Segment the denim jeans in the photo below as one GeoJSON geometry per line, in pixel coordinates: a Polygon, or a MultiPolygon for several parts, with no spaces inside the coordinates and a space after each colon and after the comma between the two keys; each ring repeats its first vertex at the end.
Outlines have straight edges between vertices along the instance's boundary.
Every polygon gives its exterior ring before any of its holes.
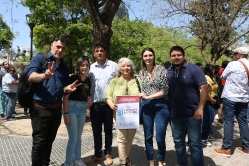
{"type": "Polygon", "coordinates": [[[61,121],[61,107],[55,108],[46,108],[38,106],[35,106],[30,109],[31,118],[32,130],[33,130],[32,135],[33,139],[32,154],[32,166],[48,166],[50,161],[50,156],[53,142],[56,136],[58,128],[59,128],[61,121]]]}
{"type": "Polygon", "coordinates": [[[247,113],[247,121],[249,124],[249,108],[248,106],[247,113]]]}
{"type": "Polygon", "coordinates": [[[146,155],[148,160],[154,160],[153,138],[154,128],[154,124],[155,122],[156,135],[156,139],[158,147],[158,160],[160,161],[164,161],[165,157],[166,144],[165,143],[166,131],[169,120],[170,113],[169,112],[169,102],[163,98],[159,98],[161,99],[147,100],[142,100],[141,104],[142,114],[143,112],[144,135],[145,139],[146,155]]]}
{"type": "Polygon", "coordinates": [[[5,97],[4,93],[0,87],[0,115],[3,115],[5,112],[5,97]]]}
{"type": "Polygon", "coordinates": [[[79,161],[81,158],[81,137],[86,117],[86,110],[87,102],[77,101],[69,100],[68,103],[68,108],[70,120],[70,126],[66,126],[67,128],[69,138],[66,150],[66,159],[65,164],[70,165],[74,163],[74,161],[79,161]]]}
{"type": "Polygon", "coordinates": [[[177,157],[178,165],[181,166],[186,166],[188,165],[186,153],[186,149],[185,140],[186,134],[188,134],[188,142],[190,147],[191,153],[191,157],[192,165],[195,166],[204,166],[203,151],[202,147],[201,132],[201,120],[197,120],[192,117],[187,117],[183,118],[177,117],[171,117],[171,121],[172,135],[174,140],[177,157]]]}
{"type": "Polygon", "coordinates": [[[111,155],[112,147],[112,134],[113,116],[113,112],[107,104],[99,103],[93,103],[91,107],[90,108],[90,116],[92,125],[94,140],[94,147],[95,153],[94,155],[99,158],[100,157],[102,157],[102,125],[104,122],[105,141],[105,147],[104,154],[107,155],[107,154],[111,155]]]}
{"type": "Polygon", "coordinates": [[[8,120],[12,118],[12,115],[13,111],[15,108],[16,102],[15,104],[16,100],[16,96],[17,97],[16,93],[6,93],[4,92],[6,104],[6,120],[8,120]]]}
{"type": "Polygon", "coordinates": [[[247,115],[248,103],[234,102],[225,98],[223,98],[223,106],[224,126],[224,136],[222,146],[223,149],[231,149],[233,139],[234,127],[234,117],[235,115],[238,122],[240,131],[240,136],[242,140],[242,147],[246,149],[247,150],[249,150],[249,129],[247,121],[247,115]]]}
{"type": "Polygon", "coordinates": [[[213,106],[209,100],[207,100],[204,107],[203,114],[202,129],[202,139],[205,140],[207,139],[210,131],[211,126],[214,120],[214,117],[217,111],[213,106]]]}

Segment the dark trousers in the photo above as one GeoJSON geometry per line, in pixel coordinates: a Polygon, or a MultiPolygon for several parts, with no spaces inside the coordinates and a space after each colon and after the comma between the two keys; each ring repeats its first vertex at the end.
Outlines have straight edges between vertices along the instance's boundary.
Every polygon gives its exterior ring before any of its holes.
{"type": "Polygon", "coordinates": [[[112,144],[112,134],[113,116],[113,112],[107,104],[103,105],[104,104],[94,103],[93,104],[90,109],[90,116],[92,125],[94,140],[94,147],[95,153],[94,155],[99,158],[100,157],[102,157],[102,125],[104,122],[105,141],[105,148],[104,153],[105,155],[110,154],[111,156],[112,144]]]}
{"type": "Polygon", "coordinates": [[[32,127],[33,131],[32,135],[33,139],[32,154],[32,166],[48,166],[50,161],[50,156],[53,142],[56,136],[58,128],[59,128],[61,121],[61,107],[55,108],[47,108],[36,106],[35,106],[31,109],[30,110],[32,127]]]}

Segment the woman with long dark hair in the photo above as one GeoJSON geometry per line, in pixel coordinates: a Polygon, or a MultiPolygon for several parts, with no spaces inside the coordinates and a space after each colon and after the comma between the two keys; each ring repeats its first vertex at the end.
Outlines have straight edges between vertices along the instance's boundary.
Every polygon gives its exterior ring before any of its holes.
{"type": "Polygon", "coordinates": [[[202,143],[207,146],[212,146],[211,140],[212,141],[216,140],[215,139],[215,138],[209,135],[212,123],[213,123],[215,114],[217,114],[217,110],[220,106],[218,95],[218,88],[217,77],[219,69],[219,67],[208,64],[207,64],[204,69],[204,73],[208,84],[208,91],[207,100],[204,107],[202,126],[202,143]]]}
{"type": "Polygon", "coordinates": [[[159,166],[163,166],[165,157],[166,146],[165,141],[167,124],[168,124],[170,112],[169,114],[168,90],[169,91],[167,71],[163,66],[156,65],[155,58],[155,54],[153,48],[145,48],[142,52],[142,64],[141,69],[139,73],[139,76],[142,82],[142,93],[139,94],[142,100],[141,103],[141,109],[143,117],[144,133],[145,139],[145,143],[147,159],[149,160],[150,166],[154,166],[153,132],[154,128],[154,122],[156,126],[156,139],[158,147],[158,154],[159,166]]]}

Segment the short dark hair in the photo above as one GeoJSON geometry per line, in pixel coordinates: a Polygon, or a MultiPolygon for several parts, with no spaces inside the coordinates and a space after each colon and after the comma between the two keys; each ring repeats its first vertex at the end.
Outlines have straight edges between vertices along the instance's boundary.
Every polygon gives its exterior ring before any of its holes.
{"type": "Polygon", "coordinates": [[[173,46],[170,50],[170,54],[171,56],[171,52],[174,51],[178,51],[182,52],[183,55],[185,55],[184,49],[180,46],[173,46]]]}
{"type": "Polygon", "coordinates": [[[202,63],[197,62],[195,65],[199,66],[203,66],[202,63]]]}
{"type": "Polygon", "coordinates": [[[222,62],[222,68],[226,68],[227,64],[228,66],[229,61],[226,60],[222,62]]]}
{"type": "Polygon", "coordinates": [[[12,66],[7,69],[9,71],[7,72],[12,71],[16,71],[14,67],[12,66]]]}
{"type": "Polygon", "coordinates": [[[6,62],[9,63],[7,61],[4,61],[2,64],[3,67],[6,62]]]}
{"type": "Polygon", "coordinates": [[[53,42],[61,41],[61,42],[66,44],[67,45],[68,45],[68,41],[67,37],[63,36],[58,36],[54,38],[53,42]]]}
{"type": "Polygon", "coordinates": [[[106,52],[106,45],[103,43],[99,41],[95,43],[94,48],[94,49],[99,47],[103,47],[106,52]]]}
{"type": "Polygon", "coordinates": [[[168,67],[171,66],[171,62],[169,61],[167,61],[164,63],[164,67],[168,67]]]}

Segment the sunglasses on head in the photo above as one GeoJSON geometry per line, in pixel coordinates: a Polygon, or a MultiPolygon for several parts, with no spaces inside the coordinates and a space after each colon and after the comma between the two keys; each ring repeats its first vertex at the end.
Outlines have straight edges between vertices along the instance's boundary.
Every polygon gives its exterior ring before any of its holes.
{"type": "Polygon", "coordinates": [[[53,41],[55,42],[60,41],[66,44],[67,46],[68,41],[66,37],[62,36],[59,36],[55,37],[53,41]]]}

